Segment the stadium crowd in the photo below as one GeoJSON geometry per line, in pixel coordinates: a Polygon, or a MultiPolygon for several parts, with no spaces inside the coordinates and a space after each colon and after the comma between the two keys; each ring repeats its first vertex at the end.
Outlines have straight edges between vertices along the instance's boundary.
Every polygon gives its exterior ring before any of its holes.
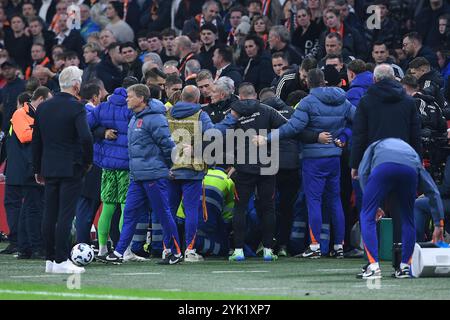
{"type": "MultiPolygon", "coordinates": [[[[74,243],[91,243],[95,238],[99,261],[118,264],[127,261],[145,261],[150,255],[163,257],[160,263],[199,262],[209,255],[226,256],[233,262],[261,254],[267,262],[289,255],[306,258],[335,257],[362,257],[365,249],[373,272],[364,276],[379,276],[376,239],[369,235],[377,219],[386,214],[402,221],[403,242],[444,240],[444,222],[450,213],[450,172],[448,146],[450,51],[450,3],[444,0],[129,0],[118,1],[0,0],[0,97],[2,108],[2,161],[6,160],[4,204],[9,228],[9,246],[0,253],[17,255],[17,259],[41,259],[49,261],[47,268],[73,272],[85,270],[70,264],[68,238],[74,243]],[[400,160],[421,172],[424,167],[433,179],[401,180],[414,186],[404,197],[416,200],[396,211],[395,200],[377,192],[367,179],[372,170],[366,162],[390,162],[383,172],[402,171],[391,164],[400,160]],[[72,229],[57,225],[56,235],[50,236],[50,186],[56,178],[73,177],[72,167],[84,178],[78,188],[65,190],[78,198],[54,219],[70,223],[72,229]],[[84,106],[74,117],[75,138],[67,138],[75,148],[52,148],[45,120],[58,101],[60,109],[84,106]],[[194,145],[201,141],[201,149],[206,149],[205,136],[226,137],[227,129],[257,132],[229,153],[215,154],[213,162],[197,158],[194,145]],[[275,172],[261,173],[267,166],[263,159],[238,161],[239,153],[249,156],[255,147],[274,147],[279,159],[275,172]],[[192,135],[192,142],[186,144],[176,132],[183,129],[192,135]],[[53,157],[56,169],[46,168],[45,157],[53,157]],[[90,229],[101,207],[95,237],[90,229]],[[396,161],[387,156],[389,148],[400,152],[396,161]],[[174,162],[171,151],[176,150],[180,162],[174,162]],[[82,129],[88,124],[88,136],[82,129]],[[412,216],[403,216],[408,209],[412,216]],[[53,248],[56,239],[56,259],[53,248]]],[[[412,252],[406,247],[396,275],[405,276],[412,252]]],[[[386,194],[392,181],[378,181],[386,184],[386,194]]]]}

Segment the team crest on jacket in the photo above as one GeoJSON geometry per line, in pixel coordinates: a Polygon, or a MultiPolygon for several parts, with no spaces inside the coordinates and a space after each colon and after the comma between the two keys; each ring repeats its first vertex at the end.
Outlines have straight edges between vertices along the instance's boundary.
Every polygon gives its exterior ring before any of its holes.
{"type": "Polygon", "coordinates": [[[139,128],[141,128],[143,123],[143,119],[138,119],[136,127],[139,128]]]}

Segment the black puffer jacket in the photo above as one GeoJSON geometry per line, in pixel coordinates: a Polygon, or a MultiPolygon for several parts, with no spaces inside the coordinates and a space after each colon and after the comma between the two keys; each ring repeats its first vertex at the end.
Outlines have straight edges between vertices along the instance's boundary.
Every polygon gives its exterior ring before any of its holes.
{"type": "Polygon", "coordinates": [[[267,155],[271,161],[267,164],[263,164],[259,155],[257,148],[252,144],[251,139],[255,134],[266,135],[273,129],[275,129],[287,122],[287,119],[279,114],[275,109],[267,105],[261,103],[257,100],[249,99],[236,101],[231,104],[231,108],[240,115],[234,129],[240,129],[247,134],[247,138],[239,137],[235,146],[236,155],[235,156],[235,168],[237,172],[243,172],[258,175],[268,175],[261,169],[275,166],[276,170],[269,173],[271,175],[277,174],[280,164],[273,161],[279,160],[280,154],[278,149],[273,151],[279,153],[276,155],[270,152],[272,148],[269,145],[267,155]],[[239,163],[239,155],[241,158],[245,154],[245,159],[244,163],[239,163]],[[253,159],[257,161],[252,162],[253,159]]]}
{"type": "Polygon", "coordinates": [[[420,129],[420,122],[414,99],[406,95],[406,93],[401,84],[394,80],[385,79],[376,83],[369,88],[365,96],[361,98],[353,123],[353,141],[351,153],[351,168],[357,169],[363,156],[365,151],[369,145],[378,140],[388,138],[399,138],[411,145],[420,156],[421,152],[420,129]]]}

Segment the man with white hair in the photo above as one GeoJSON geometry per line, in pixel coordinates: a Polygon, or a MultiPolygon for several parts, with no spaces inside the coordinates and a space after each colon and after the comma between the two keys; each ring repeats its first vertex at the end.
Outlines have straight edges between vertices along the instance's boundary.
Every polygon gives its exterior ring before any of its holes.
{"type": "Polygon", "coordinates": [[[214,86],[215,90],[212,92],[211,99],[211,103],[204,107],[203,110],[210,116],[212,123],[217,123],[223,120],[228,113],[230,113],[231,109],[230,107],[232,103],[238,100],[238,99],[234,94],[235,89],[234,82],[231,78],[227,77],[222,77],[214,82],[214,86]]]}
{"type": "MultiPolygon", "coordinates": [[[[379,64],[374,71],[374,83],[360,100],[353,123],[353,139],[350,162],[351,168],[351,175],[353,179],[360,179],[359,174],[361,174],[361,179],[367,179],[367,173],[358,171],[365,152],[375,141],[391,138],[401,139],[412,147],[420,155],[421,148],[420,133],[420,121],[414,99],[408,95],[400,83],[396,81],[393,68],[387,64],[379,64]]],[[[365,248],[370,265],[365,266],[360,276],[364,278],[373,278],[380,277],[379,267],[376,263],[376,258],[371,241],[366,237],[365,242],[365,248]]],[[[404,208],[399,211],[395,208],[401,208],[402,196],[395,193],[395,197],[391,197],[390,206],[391,216],[395,219],[405,215],[404,208]]],[[[394,225],[394,243],[402,242],[398,223],[394,225]]],[[[361,212],[361,226],[366,229],[367,217],[361,212]]],[[[383,204],[377,199],[375,204],[379,207],[383,204]]],[[[363,199],[363,209],[368,204],[363,199]]]]}
{"type": "Polygon", "coordinates": [[[420,154],[420,126],[418,114],[414,99],[408,96],[400,83],[395,80],[395,75],[392,66],[385,64],[379,64],[374,71],[374,84],[368,90],[365,96],[361,98],[353,123],[353,139],[351,157],[352,178],[356,178],[358,175],[357,169],[367,147],[374,142],[381,139],[390,138],[398,138],[403,140],[409,144],[420,154]]]}
{"type": "Polygon", "coordinates": [[[93,160],[93,140],[87,123],[85,106],[76,99],[79,94],[82,80],[82,71],[74,65],[63,70],[58,78],[61,92],[56,94],[50,99],[41,104],[36,113],[32,142],[33,158],[33,166],[36,182],[41,185],[45,185],[45,207],[43,221],[43,233],[46,261],[45,272],[50,273],[84,273],[84,268],[75,266],[69,259],[71,247],[69,239],[73,220],[75,216],[77,201],[81,192],[83,176],[91,169],[93,160]]]}

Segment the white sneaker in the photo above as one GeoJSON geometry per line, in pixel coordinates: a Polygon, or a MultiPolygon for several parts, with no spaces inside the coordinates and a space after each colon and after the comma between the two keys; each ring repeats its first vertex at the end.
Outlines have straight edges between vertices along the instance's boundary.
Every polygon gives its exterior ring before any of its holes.
{"type": "Polygon", "coordinates": [[[139,256],[134,253],[128,248],[125,252],[123,256],[123,261],[126,262],[133,261],[142,262],[150,260],[139,256]]]}
{"type": "Polygon", "coordinates": [[[166,255],[167,256],[171,253],[171,249],[164,249],[162,252],[162,260],[165,260],[166,259],[166,255]]]}
{"type": "Polygon", "coordinates": [[[184,261],[189,262],[199,262],[204,260],[204,259],[201,255],[197,254],[195,249],[191,250],[187,249],[185,252],[184,261]]]}
{"type": "Polygon", "coordinates": [[[53,266],[52,272],[55,273],[64,273],[68,274],[73,273],[84,273],[85,271],[86,270],[82,267],[79,267],[75,265],[69,260],[68,260],[61,263],[54,263],[53,266]]]}
{"type": "Polygon", "coordinates": [[[46,260],[45,272],[48,273],[53,273],[53,268],[54,262],[49,260],[46,260]]]}

